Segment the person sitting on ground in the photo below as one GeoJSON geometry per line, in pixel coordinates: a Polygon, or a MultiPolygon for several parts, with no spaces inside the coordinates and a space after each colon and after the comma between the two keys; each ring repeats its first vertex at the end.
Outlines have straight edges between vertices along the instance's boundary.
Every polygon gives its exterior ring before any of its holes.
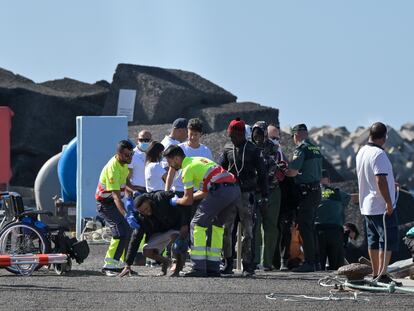
{"type": "Polygon", "coordinates": [[[167,172],[162,166],[160,162],[162,157],[162,153],[164,150],[164,146],[160,143],[154,140],[150,145],[146,153],[145,168],[145,177],[146,191],[149,192],[164,190],[165,186],[165,182],[167,174],[167,172]]]}
{"type": "MultiPolygon", "coordinates": [[[[176,195],[172,192],[158,191],[156,192],[143,194],[129,201],[128,209],[133,211],[135,217],[140,227],[134,230],[129,244],[125,262],[126,266],[120,274],[121,277],[132,274],[131,266],[145,233],[146,239],[143,249],[144,256],[161,263],[162,267],[162,275],[166,275],[167,270],[171,263],[169,258],[162,256],[162,251],[166,248],[168,244],[173,243],[178,239],[182,241],[186,239],[189,220],[187,219],[183,209],[171,206],[169,201],[176,195]]],[[[184,265],[185,256],[182,256],[177,262],[175,271],[173,272],[173,276],[178,276],[184,265]]]]}

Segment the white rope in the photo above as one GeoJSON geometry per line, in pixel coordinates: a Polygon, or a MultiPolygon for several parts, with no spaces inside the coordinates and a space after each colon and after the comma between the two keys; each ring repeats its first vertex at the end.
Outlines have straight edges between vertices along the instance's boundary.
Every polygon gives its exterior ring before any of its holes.
{"type": "MultiPolygon", "coordinates": [[[[245,150],[247,145],[247,141],[246,141],[243,148],[242,155],[242,164],[240,170],[239,170],[237,166],[235,152],[235,147],[233,143],[233,154],[234,166],[238,177],[242,171],[244,167],[245,159],[245,150]]],[[[231,167],[229,170],[230,171],[231,167]]]]}

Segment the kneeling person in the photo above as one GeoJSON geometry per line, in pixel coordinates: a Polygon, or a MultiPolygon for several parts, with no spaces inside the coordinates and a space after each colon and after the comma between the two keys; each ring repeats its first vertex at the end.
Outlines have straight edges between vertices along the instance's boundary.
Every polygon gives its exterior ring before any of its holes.
{"type": "Polygon", "coordinates": [[[223,226],[230,218],[234,219],[236,211],[235,204],[241,195],[240,189],[236,182],[236,178],[222,167],[209,159],[202,157],[186,157],[181,147],[173,145],[164,150],[164,155],[170,167],[176,170],[182,169],[182,173],[181,178],[184,185],[184,196],[181,198],[175,197],[171,199],[171,204],[177,204],[185,206],[191,206],[194,200],[202,200],[200,203],[190,224],[192,245],[191,250],[191,258],[193,262],[193,270],[185,275],[198,277],[209,276],[220,276],[220,264],[224,230],[223,226]],[[201,189],[194,193],[194,188],[201,189]]]}
{"type": "MultiPolygon", "coordinates": [[[[170,206],[170,201],[174,196],[174,192],[157,191],[159,192],[147,193],[143,194],[134,199],[134,201],[129,201],[127,208],[132,210],[136,219],[139,224],[139,228],[134,230],[128,249],[126,257],[126,266],[119,276],[124,276],[132,272],[131,266],[145,233],[146,237],[146,242],[143,248],[143,253],[145,257],[150,258],[162,264],[162,274],[166,275],[168,267],[171,263],[169,259],[161,255],[163,250],[167,247],[168,244],[173,242],[177,239],[184,240],[187,234],[189,221],[183,208],[170,206]]],[[[177,257],[177,264],[173,275],[178,275],[184,264],[185,256],[177,257]]]]}

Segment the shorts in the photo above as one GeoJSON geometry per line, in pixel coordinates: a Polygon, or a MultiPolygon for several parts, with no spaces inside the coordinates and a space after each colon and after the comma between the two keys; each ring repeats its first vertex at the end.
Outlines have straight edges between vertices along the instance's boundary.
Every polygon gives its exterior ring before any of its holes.
{"type": "Polygon", "coordinates": [[[174,234],[178,235],[180,231],[174,230],[170,230],[162,233],[156,233],[150,236],[149,240],[148,240],[145,245],[144,243],[143,250],[150,249],[154,249],[158,251],[158,253],[161,253],[167,246],[170,243],[171,239],[171,235],[175,235],[174,234]]]}
{"type": "MultiPolygon", "coordinates": [[[[379,215],[364,215],[366,226],[368,246],[369,249],[378,250],[384,250],[385,246],[385,238],[383,220],[383,214],[379,215]]],[[[399,248],[398,219],[396,210],[394,211],[391,216],[386,215],[387,245],[387,251],[397,252],[399,248]]]]}

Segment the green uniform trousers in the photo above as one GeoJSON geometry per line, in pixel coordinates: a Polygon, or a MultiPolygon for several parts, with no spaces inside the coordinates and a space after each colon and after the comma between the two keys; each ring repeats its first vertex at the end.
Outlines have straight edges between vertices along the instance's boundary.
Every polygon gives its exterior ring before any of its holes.
{"type": "Polygon", "coordinates": [[[279,238],[279,224],[278,226],[281,197],[281,192],[279,187],[270,190],[268,199],[269,199],[267,207],[264,210],[260,208],[257,210],[257,214],[255,228],[255,263],[261,263],[262,247],[262,241],[264,240],[263,255],[263,267],[272,267],[273,258],[279,238]],[[262,229],[263,227],[264,238],[262,240],[262,229]]]}

